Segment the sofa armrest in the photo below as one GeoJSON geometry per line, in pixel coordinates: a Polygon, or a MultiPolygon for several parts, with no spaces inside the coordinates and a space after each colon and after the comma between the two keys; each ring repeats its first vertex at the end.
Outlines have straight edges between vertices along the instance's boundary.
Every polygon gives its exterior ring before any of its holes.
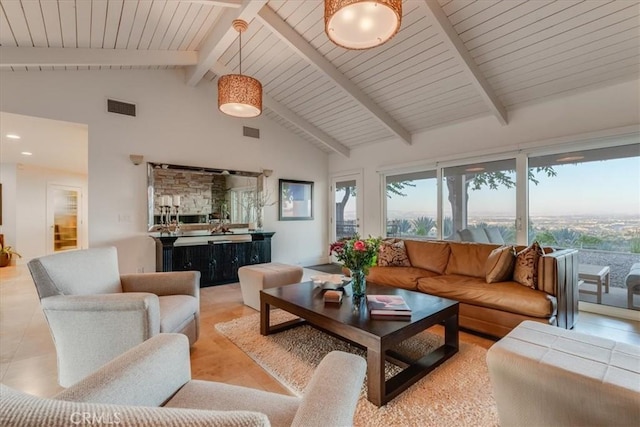
{"type": "Polygon", "coordinates": [[[199,293],[201,272],[197,271],[181,271],[179,272],[167,272],[134,274],[128,274],[120,276],[122,287],[124,292],[149,292],[159,296],[176,295],[189,295],[199,299],[199,293]]]}
{"type": "Polygon", "coordinates": [[[557,326],[568,329],[572,328],[577,320],[578,314],[578,250],[574,249],[565,249],[548,253],[540,258],[538,266],[538,289],[556,297],[557,303],[557,326]]]}
{"type": "Polygon", "coordinates": [[[72,402],[35,397],[12,389],[0,384],[0,417],[3,427],[77,426],[102,425],[136,427],[182,427],[187,425],[193,427],[270,427],[269,419],[265,414],[243,411],[218,411],[154,407],[72,402]]]}
{"type": "Polygon", "coordinates": [[[191,379],[189,345],[187,337],[182,334],[158,334],[117,357],[89,376],[58,394],[55,399],[78,402],[87,402],[143,406],[161,406],[185,384],[191,379]]]}
{"type": "Polygon", "coordinates": [[[60,385],[66,387],[78,381],[123,352],[159,333],[160,327],[160,317],[159,300],[156,295],[147,293],[119,293],[115,294],[85,295],[61,295],[42,298],[41,303],[52,333],[58,358],[58,372],[60,385]]]}
{"type": "Polygon", "coordinates": [[[353,420],[356,407],[362,388],[366,369],[366,362],[362,357],[339,351],[333,351],[326,356],[317,367],[309,384],[306,389],[298,410],[291,426],[319,427],[330,426],[348,426],[353,425],[353,420]]]}

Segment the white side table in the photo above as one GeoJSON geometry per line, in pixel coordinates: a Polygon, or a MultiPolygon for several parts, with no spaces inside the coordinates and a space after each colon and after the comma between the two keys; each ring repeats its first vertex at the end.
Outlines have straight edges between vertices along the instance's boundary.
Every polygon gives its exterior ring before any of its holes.
{"type": "Polygon", "coordinates": [[[596,295],[597,299],[597,304],[602,304],[602,289],[604,284],[605,293],[609,293],[610,275],[610,266],[603,266],[583,264],[579,264],[578,269],[578,277],[585,282],[594,283],[597,285],[596,291],[590,291],[579,289],[579,292],[596,295]]]}

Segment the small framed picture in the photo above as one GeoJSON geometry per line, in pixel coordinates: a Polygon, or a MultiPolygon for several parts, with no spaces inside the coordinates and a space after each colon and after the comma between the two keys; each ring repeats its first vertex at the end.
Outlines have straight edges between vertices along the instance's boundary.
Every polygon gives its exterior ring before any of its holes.
{"type": "Polygon", "coordinates": [[[313,182],[283,179],[279,179],[279,220],[283,221],[290,220],[313,220],[313,182]]]}

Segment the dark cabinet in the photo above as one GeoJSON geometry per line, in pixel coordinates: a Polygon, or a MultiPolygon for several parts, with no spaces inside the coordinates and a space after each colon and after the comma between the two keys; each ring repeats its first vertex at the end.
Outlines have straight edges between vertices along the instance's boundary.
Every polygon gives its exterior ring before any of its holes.
{"type": "Polygon", "coordinates": [[[241,266],[246,265],[271,262],[271,238],[274,233],[250,233],[252,241],[210,241],[206,244],[199,243],[191,245],[174,246],[177,237],[154,237],[156,244],[156,271],[179,271],[196,270],[201,272],[201,287],[236,282],[238,281],[238,270],[241,266]]]}
{"type": "Polygon", "coordinates": [[[253,241],[247,244],[246,251],[245,265],[257,264],[262,263],[270,262],[271,254],[270,241],[253,241]]]}

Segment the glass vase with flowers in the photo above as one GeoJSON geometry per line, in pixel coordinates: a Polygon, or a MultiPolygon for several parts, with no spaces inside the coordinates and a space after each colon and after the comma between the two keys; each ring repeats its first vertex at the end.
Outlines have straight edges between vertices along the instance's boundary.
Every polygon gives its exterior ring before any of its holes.
{"type": "Polygon", "coordinates": [[[353,300],[354,304],[359,305],[366,293],[366,277],[370,267],[376,264],[381,238],[370,237],[363,240],[357,233],[352,237],[339,240],[330,245],[330,255],[335,255],[337,259],[346,268],[350,270],[353,300]]]}

